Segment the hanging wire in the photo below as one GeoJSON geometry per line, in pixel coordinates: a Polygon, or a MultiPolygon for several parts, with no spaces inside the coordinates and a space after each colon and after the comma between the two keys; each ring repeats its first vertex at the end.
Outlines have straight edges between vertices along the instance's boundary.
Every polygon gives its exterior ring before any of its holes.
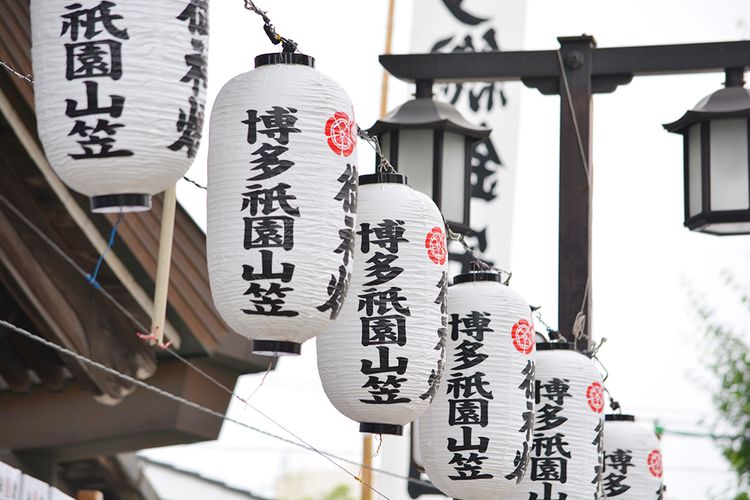
{"type": "Polygon", "coordinates": [[[244,4],[245,8],[259,15],[264,20],[264,26],[263,28],[270,41],[275,45],[282,44],[282,51],[288,53],[293,53],[298,49],[298,44],[292,40],[279,35],[267,14],[267,12],[259,9],[252,0],[244,0],[244,4]]]}
{"type": "Polygon", "coordinates": [[[186,181],[203,190],[207,190],[207,186],[205,186],[190,178],[186,176],[183,176],[182,179],[186,181]]]}
{"type": "Polygon", "coordinates": [[[538,322],[544,326],[546,330],[546,336],[542,335],[546,340],[554,342],[558,342],[561,338],[558,330],[551,327],[543,318],[540,312],[541,306],[536,306],[538,307],[531,306],[531,310],[538,322]]]}
{"type": "MultiPolygon", "coordinates": [[[[161,349],[200,375],[218,388],[244,404],[298,440],[298,442],[252,427],[208,409],[200,410],[242,426],[280,440],[318,453],[332,459],[337,460],[360,467],[360,463],[330,453],[317,450],[300,437],[248,402],[248,398],[244,398],[235,393],[228,387],[168,346],[161,346],[161,349]]],[[[85,277],[89,274],[82,268],[39,228],[35,225],[16,207],[4,196],[0,193],[0,203],[4,204],[12,213],[80,274],[85,277]]],[[[72,356],[82,362],[106,370],[122,379],[144,387],[148,385],[141,381],[112,369],[72,351],[66,349],[4,321],[0,320],[0,324],[58,351],[72,356]]],[[[143,331],[149,330],[129,311],[108,292],[102,287],[97,290],[134,324],[138,328],[143,331]]],[[[428,482],[410,478],[372,467],[368,467],[373,471],[426,486],[432,486],[428,482]]],[[[188,406],[197,407],[200,405],[187,401],[188,406]]],[[[179,397],[172,395],[174,400],[181,402],[179,397]]],[[[166,392],[153,387],[156,391],[166,392]]]]}
{"type": "Polygon", "coordinates": [[[465,240],[465,235],[463,234],[457,233],[452,230],[446,222],[446,228],[449,241],[454,241],[459,243],[463,248],[473,259],[473,263],[479,271],[485,271],[496,272],[501,275],[504,273],[506,277],[502,284],[508,285],[513,273],[493,265],[491,265],[481,259],[475,254],[474,250],[465,240]]]}
{"type": "Polygon", "coordinates": [[[621,404],[613,398],[610,391],[605,386],[604,391],[607,395],[609,400],[611,410],[615,413],[618,414],[622,414],[622,411],[621,404]]]}
{"type": "Polygon", "coordinates": [[[23,80],[32,85],[34,84],[34,82],[31,74],[27,74],[25,75],[20,73],[13,68],[11,64],[4,61],[0,60],[0,66],[1,66],[14,76],[22,80],[23,80]]]}
{"type": "MultiPolygon", "coordinates": [[[[121,380],[131,383],[156,394],[201,412],[288,444],[311,451],[322,456],[356,480],[362,483],[383,498],[389,499],[370,485],[363,482],[348,470],[334,460],[360,467],[362,463],[324,451],[307,444],[291,440],[273,433],[253,426],[152,385],[116,370],[43,338],[18,326],[0,319],[0,325],[31,340],[46,346],[58,352],[72,357],[82,363],[110,374],[121,380]]],[[[374,472],[425,486],[432,486],[430,483],[370,466],[365,466],[374,472]]]]}
{"type": "Polygon", "coordinates": [[[375,150],[378,160],[378,166],[379,172],[393,173],[397,173],[387,157],[383,153],[378,138],[369,134],[368,132],[357,125],[357,135],[371,146],[375,150]]]}

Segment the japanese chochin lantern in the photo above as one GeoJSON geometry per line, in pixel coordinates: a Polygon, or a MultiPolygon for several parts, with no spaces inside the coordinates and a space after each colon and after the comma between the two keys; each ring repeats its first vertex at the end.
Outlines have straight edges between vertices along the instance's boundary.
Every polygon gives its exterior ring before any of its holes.
{"type": "Polygon", "coordinates": [[[402,434],[403,427],[425,411],[434,397],[443,368],[446,324],[447,254],[444,225],[440,211],[429,197],[409,187],[404,174],[379,173],[360,177],[357,227],[353,257],[354,267],[348,298],[339,317],[327,331],[317,337],[318,371],[327,397],[341,413],[360,423],[360,431],[384,434],[402,434]]]}
{"type": "Polygon", "coordinates": [[[535,334],[529,306],[518,294],[502,283],[500,275],[491,271],[458,275],[454,279],[454,284],[448,290],[448,335],[446,341],[446,366],[436,397],[429,409],[419,419],[418,439],[422,464],[432,483],[449,497],[465,499],[498,499],[515,490],[525,471],[531,447],[535,367],[535,334]]]}
{"type": "Polygon", "coordinates": [[[356,128],[350,99],[339,85],[313,68],[314,58],[302,54],[276,53],[255,57],[256,69],[229,80],[218,95],[211,114],[208,163],[207,253],[210,282],[214,303],[223,318],[235,332],[253,340],[254,352],[261,354],[299,354],[301,343],[328,328],[339,314],[349,286],[357,202],[356,128]]]}
{"type": "Polygon", "coordinates": [[[586,500],[603,498],[600,491],[603,451],[603,412],[605,404],[601,374],[591,359],[573,349],[572,345],[565,343],[538,343],[536,372],[537,386],[533,442],[526,476],[515,493],[509,497],[515,500],[527,500],[531,498],[562,498],[586,500]]]}
{"type": "Polygon", "coordinates": [[[659,441],[654,432],[635,421],[635,417],[631,415],[610,414],[605,416],[604,435],[604,467],[602,479],[602,486],[606,499],[615,498],[619,500],[661,500],[664,494],[662,460],[659,441]]]}
{"type": "Polygon", "coordinates": [[[50,165],[69,187],[90,197],[91,210],[95,212],[121,212],[148,210],[151,205],[151,196],[173,185],[191,165],[199,146],[205,106],[208,44],[208,0],[81,0],[61,2],[31,0],[32,52],[38,132],[50,165]]]}

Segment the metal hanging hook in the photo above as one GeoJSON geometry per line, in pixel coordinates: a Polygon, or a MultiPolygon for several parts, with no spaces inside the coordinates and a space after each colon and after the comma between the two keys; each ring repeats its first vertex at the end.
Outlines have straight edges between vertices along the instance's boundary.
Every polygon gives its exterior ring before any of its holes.
{"type": "Polygon", "coordinates": [[[279,35],[267,14],[267,12],[259,9],[252,0],[244,0],[244,7],[260,16],[264,22],[263,28],[270,41],[275,45],[282,44],[282,51],[288,53],[293,53],[298,49],[298,44],[292,40],[279,35]]]}

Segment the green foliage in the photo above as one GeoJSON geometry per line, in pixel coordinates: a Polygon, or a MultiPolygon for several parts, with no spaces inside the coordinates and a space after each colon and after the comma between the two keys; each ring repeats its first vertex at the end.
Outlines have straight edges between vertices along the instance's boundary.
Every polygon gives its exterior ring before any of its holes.
{"type": "MultiPolygon", "coordinates": [[[[332,489],[331,491],[322,496],[319,500],[356,500],[352,494],[348,485],[344,484],[340,484],[332,489]]],[[[303,500],[316,500],[311,497],[307,497],[303,500]]]]}
{"type": "Polygon", "coordinates": [[[750,415],[750,348],[736,332],[719,323],[704,306],[696,306],[705,326],[708,356],[707,368],[716,376],[718,384],[713,393],[713,400],[718,413],[721,428],[731,431],[732,436],[716,436],[716,442],[737,477],[737,491],[732,500],[750,500],[750,415]]]}

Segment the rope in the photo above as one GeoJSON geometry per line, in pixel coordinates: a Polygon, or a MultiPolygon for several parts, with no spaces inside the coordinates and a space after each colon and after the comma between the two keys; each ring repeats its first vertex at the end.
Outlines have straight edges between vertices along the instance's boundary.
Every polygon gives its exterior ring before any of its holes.
{"type": "Polygon", "coordinates": [[[111,231],[107,246],[100,256],[92,273],[86,275],[87,280],[95,289],[100,289],[101,287],[96,278],[97,278],[101,266],[107,253],[113,246],[119,225],[123,219],[123,214],[121,210],[111,231]]]}
{"type": "MultiPolygon", "coordinates": [[[[78,361],[92,367],[99,369],[120,379],[126,381],[151,392],[204,413],[291,445],[317,453],[356,480],[361,481],[351,472],[339,464],[335,460],[356,466],[361,467],[361,463],[321,450],[306,443],[294,441],[265,430],[255,427],[216,411],[147,383],[109,367],[48,340],[4,320],[0,320],[0,325],[29,339],[46,346],[58,352],[72,357],[78,361]]],[[[366,467],[375,472],[426,486],[432,486],[428,482],[411,478],[373,467],[366,467]]],[[[370,485],[365,485],[387,500],[388,498],[370,485]]]]}
{"type": "Polygon", "coordinates": [[[23,80],[32,85],[34,84],[31,74],[24,75],[18,72],[13,68],[11,64],[0,60],[0,66],[1,66],[14,76],[18,78],[23,80]]]}
{"type": "Polygon", "coordinates": [[[186,181],[203,190],[206,190],[207,192],[207,186],[202,185],[192,179],[186,176],[181,177],[186,181]]]}

